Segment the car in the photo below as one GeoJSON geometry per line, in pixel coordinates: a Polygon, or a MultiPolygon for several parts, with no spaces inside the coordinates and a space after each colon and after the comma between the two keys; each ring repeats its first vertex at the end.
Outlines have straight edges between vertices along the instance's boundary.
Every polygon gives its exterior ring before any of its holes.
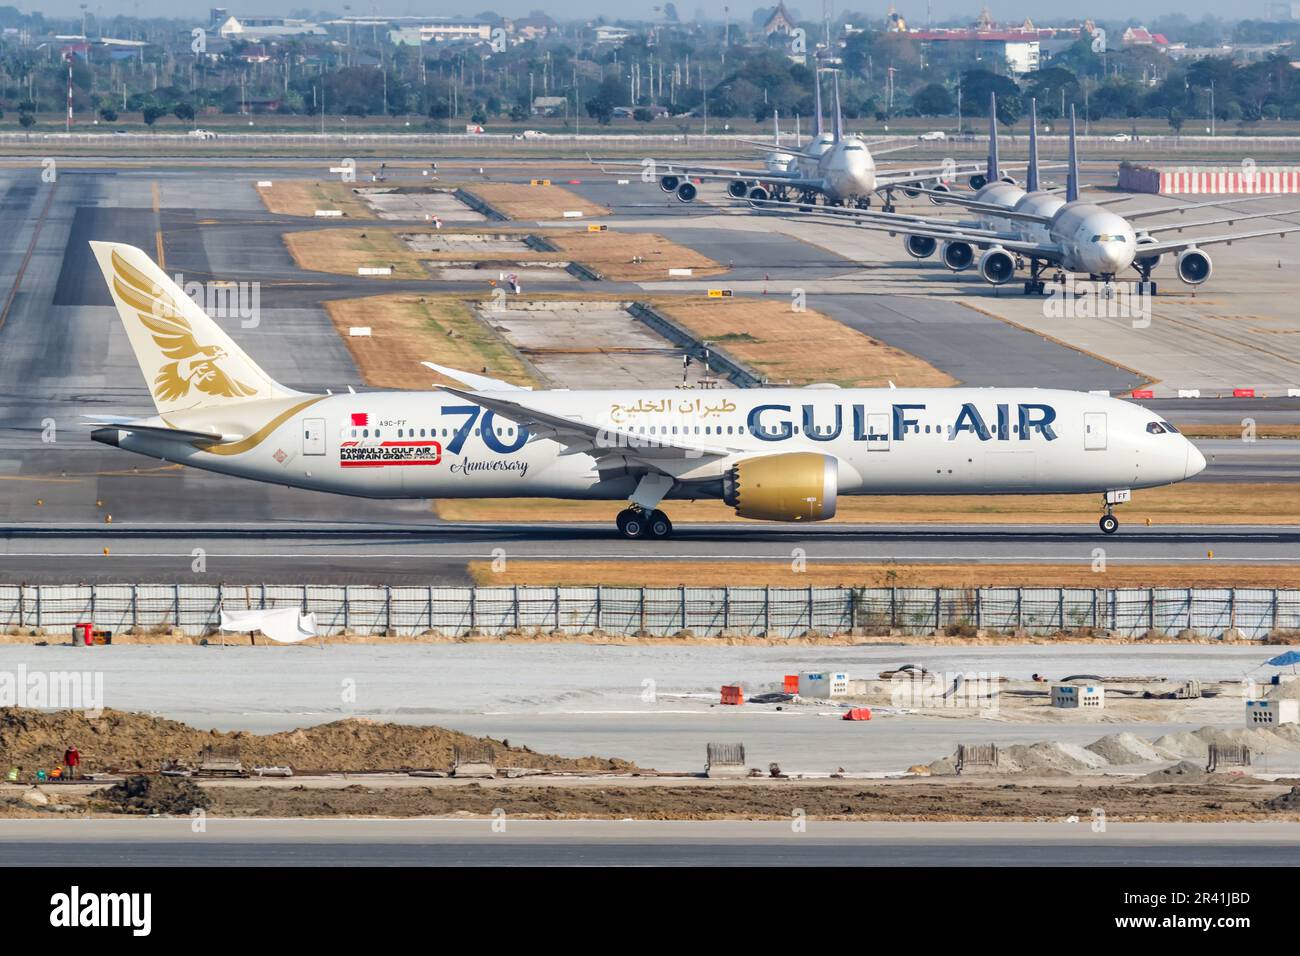
{"type": "Polygon", "coordinates": [[[1129,134],[1120,132],[1121,133],[1116,133],[1107,138],[1108,140],[1114,142],[1128,142],[1132,138],[1129,134]]]}
{"type": "Polygon", "coordinates": [[[939,142],[946,141],[947,137],[946,133],[942,131],[930,131],[920,134],[917,138],[921,141],[935,141],[939,142]]]}
{"type": "Polygon", "coordinates": [[[208,140],[213,140],[217,138],[217,133],[201,128],[196,128],[189,131],[188,135],[199,139],[208,140]]]}

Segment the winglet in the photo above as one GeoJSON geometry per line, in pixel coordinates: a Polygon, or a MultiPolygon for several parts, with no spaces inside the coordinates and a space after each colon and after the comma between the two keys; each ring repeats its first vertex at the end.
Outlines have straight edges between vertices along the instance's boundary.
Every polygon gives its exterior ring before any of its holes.
{"type": "Polygon", "coordinates": [[[1067,202],[1076,202],[1079,198],[1079,173],[1077,149],[1075,108],[1071,103],[1070,114],[1067,184],[1066,197],[1067,202]]]}
{"type": "Polygon", "coordinates": [[[476,390],[509,391],[532,391],[529,387],[516,385],[505,381],[436,364],[425,360],[422,365],[444,376],[460,382],[476,390]]]}
{"type": "Polygon", "coordinates": [[[1029,156],[1026,177],[1026,191],[1030,193],[1039,191],[1040,185],[1039,181],[1036,106],[1036,98],[1031,98],[1030,105],[1029,156]]]}
{"type": "Polygon", "coordinates": [[[996,94],[991,90],[989,104],[989,145],[988,162],[986,176],[989,183],[997,182],[1000,178],[998,148],[997,123],[996,94]]]}

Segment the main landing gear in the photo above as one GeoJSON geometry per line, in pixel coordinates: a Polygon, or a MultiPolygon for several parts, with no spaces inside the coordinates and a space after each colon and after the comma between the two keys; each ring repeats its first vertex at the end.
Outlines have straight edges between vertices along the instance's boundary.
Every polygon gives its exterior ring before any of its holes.
{"type": "Polygon", "coordinates": [[[1024,295],[1044,295],[1046,291],[1046,284],[1042,278],[1042,273],[1047,269],[1048,264],[1039,260],[1031,259],[1029,263],[1030,277],[1024,284],[1024,295]]]}
{"type": "Polygon", "coordinates": [[[672,532],[672,523],[663,511],[656,509],[647,511],[637,507],[629,507],[617,515],[617,526],[620,533],[627,539],[649,538],[660,539],[669,537],[672,532]]]}

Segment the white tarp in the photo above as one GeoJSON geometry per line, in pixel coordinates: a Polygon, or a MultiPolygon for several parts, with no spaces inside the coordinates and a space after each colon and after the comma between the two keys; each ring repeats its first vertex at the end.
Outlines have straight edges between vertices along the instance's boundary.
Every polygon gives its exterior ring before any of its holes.
{"type": "Polygon", "coordinates": [[[246,632],[259,631],[272,640],[282,643],[298,643],[316,635],[316,622],[314,613],[303,615],[295,607],[229,611],[222,607],[220,630],[235,632],[246,632]]]}

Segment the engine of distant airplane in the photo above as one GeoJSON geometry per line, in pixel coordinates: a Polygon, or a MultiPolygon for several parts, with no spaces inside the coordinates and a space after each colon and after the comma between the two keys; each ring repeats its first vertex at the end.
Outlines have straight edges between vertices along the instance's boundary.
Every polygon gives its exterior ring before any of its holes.
{"type": "MultiPolygon", "coordinates": [[[[930,187],[933,192],[938,192],[943,193],[952,192],[947,183],[941,182],[936,182],[930,187]]],[[[927,197],[930,202],[935,205],[940,205],[943,201],[940,197],[931,194],[927,197]]]]}
{"type": "Polygon", "coordinates": [[[1152,270],[1156,268],[1163,259],[1163,255],[1142,256],[1140,252],[1142,246],[1157,243],[1158,239],[1149,235],[1136,237],[1136,244],[1138,248],[1138,254],[1135,258],[1135,264],[1145,267],[1152,270]]]}
{"type": "Polygon", "coordinates": [[[744,198],[747,194],[749,190],[749,184],[742,180],[733,180],[728,185],[728,193],[732,198],[739,199],[744,198]]]}
{"type": "Polygon", "coordinates": [[[986,251],[979,262],[979,272],[985,281],[995,285],[1005,284],[1015,277],[1015,261],[1013,256],[1008,252],[1000,247],[995,247],[986,251]]]}
{"type": "Polygon", "coordinates": [[[694,183],[688,180],[680,183],[676,189],[675,195],[678,200],[683,203],[690,203],[694,201],[698,193],[698,190],[694,183]]]}
{"type": "Polygon", "coordinates": [[[988,179],[984,174],[978,173],[970,175],[968,182],[972,190],[978,191],[988,184],[988,179]]]}
{"type": "Polygon", "coordinates": [[[1186,284],[1197,285],[1204,283],[1212,276],[1212,261],[1208,254],[1198,249],[1192,248],[1183,251],[1177,258],[1177,272],[1181,280],[1186,284]]]}
{"type": "Polygon", "coordinates": [[[940,254],[941,259],[946,267],[953,271],[962,271],[970,267],[974,261],[974,249],[969,243],[958,241],[948,241],[943,243],[940,254]]]}
{"type": "Polygon", "coordinates": [[[747,196],[748,199],[755,202],[762,202],[768,200],[770,196],[768,191],[764,186],[756,185],[748,191],[747,196]]]}
{"type": "Polygon", "coordinates": [[[838,460],[833,456],[809,452],[794,452],[746,459],[732,466],[723,477],[723,496],[726,504],[734,508],[738,516],[752,519],[782,521],[818,521],[832,518],[836,514],[838,487],[838,460]]]}
{"type": "Polygon", "coordinates": [[[904,248],[911,257],[918,259],[930,258],[935,252],[939,243],[935,238],[926,236],[910,235],[905,237],[904,248]]]}
{"type": "Polygon", "coordinates": [[[670,175],[665,175],[659,179],[659,185],[662,191],[668,193],[672,193],[676,191],[680,183],[679,177],[670,175]]]}

